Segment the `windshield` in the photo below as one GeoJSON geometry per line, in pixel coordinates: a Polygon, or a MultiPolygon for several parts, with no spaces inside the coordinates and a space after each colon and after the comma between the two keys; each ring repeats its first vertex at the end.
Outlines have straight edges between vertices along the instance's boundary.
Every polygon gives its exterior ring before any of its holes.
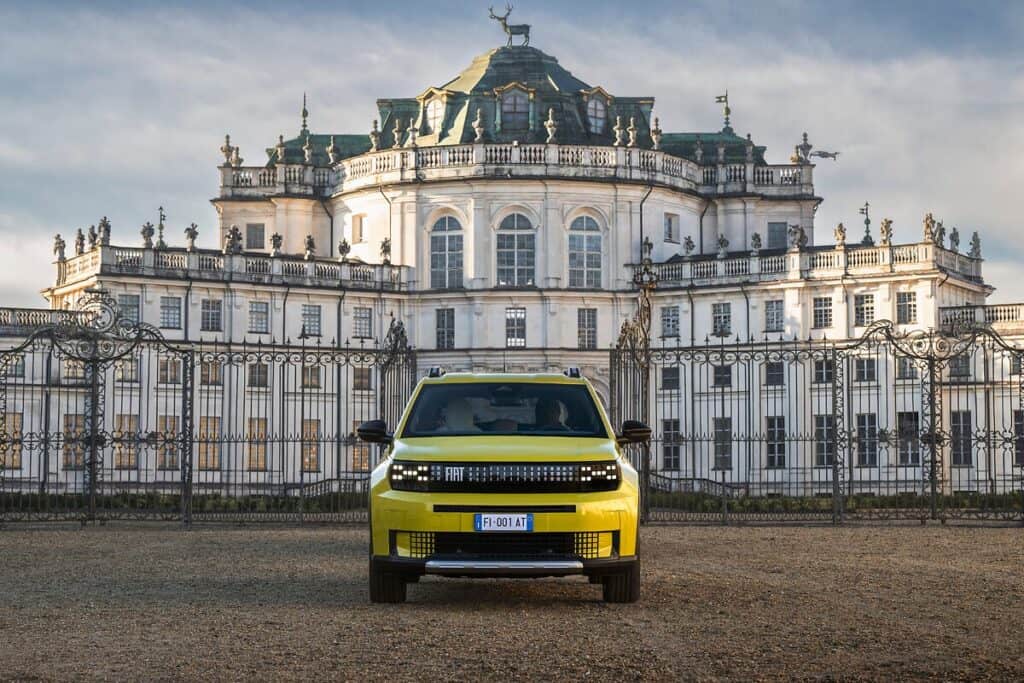
{"type": "Polygon", "coordinates": [[[515,435],[592,437],[607,438],[607,434],[591,395],[585,386],[577,384],[511,383],[462,383],[428,384],[422,387],[411,411],[402,434],[403,438],[434,436],[515,435]]]}

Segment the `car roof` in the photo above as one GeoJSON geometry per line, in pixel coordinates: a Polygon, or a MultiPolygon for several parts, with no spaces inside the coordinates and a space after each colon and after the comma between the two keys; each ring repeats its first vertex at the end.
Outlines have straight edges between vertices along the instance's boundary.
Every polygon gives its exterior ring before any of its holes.
{"type": "Polygon", "coordinates": [[[562,373],[485,373],[455,372],[445,374],[439,377],[424,377],[422,382],[428,384],[484,383],[500,382],[505,383],[569,384],[587,384],[585,378],[579,378],[569,377],[562,373]]]}

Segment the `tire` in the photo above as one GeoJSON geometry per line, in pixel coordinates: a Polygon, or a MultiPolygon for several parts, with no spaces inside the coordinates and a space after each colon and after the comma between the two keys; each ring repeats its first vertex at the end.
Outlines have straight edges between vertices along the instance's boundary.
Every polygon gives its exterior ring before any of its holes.
{"type": "Polygon", "coordinates": [[[639,558],[630,567],[619,573],[603,577],[603,601],[610,603],[633,603],[638,601],[640,596],[640,563],[639,558]]]}
{"type": "Polygon", "coordinates": [[[391,572],[382,571],[371,558],[369,564],[369,587],[370,599],[372,603],[402,603],[406,601],[406,583],[402,575],[391,572]]]}

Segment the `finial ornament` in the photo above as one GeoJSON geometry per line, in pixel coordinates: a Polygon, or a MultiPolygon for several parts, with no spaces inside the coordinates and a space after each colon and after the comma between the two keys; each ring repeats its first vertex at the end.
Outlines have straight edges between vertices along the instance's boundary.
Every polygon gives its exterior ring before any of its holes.
{"type": "Polygon", "coordinates": [[[745,159],[747,163],[752,163],[754,160],[754,146],[750,132],[749,134],[748,132],[745,141],[745,159]]]}
{"type": "Polygon", "coordinates": [[[307,101],[306,94],[304,91],[303,96],[303,104],[301,112],[301,118],[302,120],[300,134],[308,136],[309,132],[308,130],[307,121],[309,113],[307,109],[307,101]]]}
{"type": "Polygon", "coordinates": [[[808,135],[805,131],[802,135],[802,142],[795,147],[795,159],[791,159],[792,163],[805,164],[809,164],[810,155],[813,148],[813,146],[808,139],[808,135]]]}
{"type": "Polygon", "coordinates": [[[650,132],[652,143],[652,149],[656,151],[659,150],[663,132],[660,126],[659,117],[654,117],[654,125],[651,129],[650,132]]]}
{"type": "Polygon", "coordinates": [[[627,129],[628,137],[628,141],[627,146],[631,148],[636,147],[637,143],[637,136],[638,130],[635,124],[635,117],[630,117],[629,121],[629,125],[627,129]]]}
{"type": "Polygon", "coordinates": [[[276,159],[278,163],[284,163],[286,155],[286,149],[283,137],[283,135],[279,135],[279,140],[276,146],[276,159]]]}
{"type": "Polygon", "coordinates": [[[59,262],[62,262],[66,260],[66,243],[58,232],[54,238],[53,253],[59,262]]]}
{"type": "Polygon", "coordinates": [[[99,225],[99,242],[100,246],[109,246],[111,233],[111,224],[108,218],[105,216],[101,218],[99,225]]]}
{"type": "Polygon", "coordinates": [[[472,124],[475,137],[474,142],[477,143],[482,143],[485,130],[483,120],[482,109],[478,107],[476,110],[476,116],[472,124]]]}
{"type": "Polygon", "coordinates": [[[972,235],[970,244],[971,244],[968,254],[971,258],[980,259],[982,258],[981,245],[980,237],[978,232],[974,231],[972,235]]]}
{"type": "Polygon", "coordinates": [[[751,236],[751,250],[755,255],[761,250],[763,245],[761,236],[758,232],[754,232],[751,236]]]}
{"type": "Polygon", "coordinates": [[[167,245],[164,239],[164,235],[166,214],[165,214],[162,205],[158,210],[157,240],[155,247],[157,249],[166,249],[167,245]]]}
{"type": "Polygon", "coordinates": [[[836,247],[840,249],[845,249],[846,245],[846,230],[843,223],[839,222],[834,230],[834,236],[836,247]]]}
{"type": "Polygon", "coordinates": [[[691,236],[687,235],[684,239],[683,244],[684,252],[685,256],[689,257],[695,249],[695,244],[691,236]]]}
{"type": "Polygon", "coordinates": [[[701,165],[703,158],[704,154],[704,150],[703,141],[701,135],[697,134],[695,138],[694,158],[697,163],[701,165]]]}
{"type": "Polygon", "coordinates": [[[143,238],[143,248],[150,249],[153,247],[153,243],[152,238],[155,232],[154,227],[148,220],[141,228],[140,233],[143,238]]]}
{"type": "Polygon", "coordinates": [[[883,246],[890,246],[892,241],[892,236],[893,232],[892,225],[893,221],[888,218],[884,218],[880,224],[880,244],[883,246]]]}
{"type": "Polygon", "coordinates": [[[546,142],[549,144],[554,144],[556,140],[556,134],[558,129],[558,125],[554,118],[554,112],[553,108],[549,108],[548,113],[548,117],[544,124],[546,130],[548,135],[546,142]]]}
{"type": "Polygon", "coordinates": [[[801,250],[807,245],[807,239],[806,232],[802,226],[797,224],[790,224],[787,231],[789,239],[790,250],[797,251],[801,250]]]}
{"type": "Polygon", "coordinates": [[[415,117],[409,119],[408,133],[409,133],[405,146],[414,149],[417,145],[416,139],[418,130],[417,129],[415,117]]]}
{"type": "Polygon", "coordinates": [[[231,162],[230,162],[232,167],[237,168],[241,167],[244,160],[240,156],[240,151],[238,146],[234,146],[232,151],[231,162]]]}
{"type": "Polygon", "coordinates": [[[375,118],[372,123],[372,128],[369,137],[371,144],[370,152],[375,152],[379,150],[380,136],[380,132],[378,129],[378,122],[375,118]]]}
{"type": "Polygon", "coordinates": [[[396,116],[394,122],[394,126],[392,132],[394,141],[392,147],[395,149],[399,149],[401,146],[401,137],[402,131],[400,119],[396,116]]]}
{"type": "Polygon", "coordinates": [[[304,160],[306,164],[312,164],[313,160],[313,147],[311,143],[311,137],[308,135],[306,135],[304,144],[302,148],[304,156],[304,160]]]}
{"type": "Polygon", "coordinates": [[[937,221],[935,225],[935,230],[934,234],[935,242],[938,246],[945,248],[945,230],[944,225],[942,221],[937,221]]]}
{"type": "Polygon", "coordinates": [[[530,33],[530,25],[526,24],[508,24],[507,19],[514,7],[511,3],[506,3],[506,13],[502,16],[495,15],[493,11],[493,6],[489,8],[490,18],[499,22],[508,37],[507,46],[512,48],[513,36],[519,35],[523,36],[523,42],[520,47],[525,47],[529,45],[530,33]]]}
{"type": "Polygon", "coordinates": [[[625,131],[624,127],[622,125],[622,116],[616,116],[615,122],[615,126],[613,127],[614,139],[613,145],[617,147],[623,145],[623,135],[625,131]]]}
{"type": "Polygon", "coordinates": [[[197,224],[193,222],[185,228],[184,232],[186,239],[186,250],[192,253],[195,249],[195,242],[198,237],[199,233],[197,224]]]}
{"type": "Polygon", "coordinates": [[[85,239],[84,234],[81,228],[79,228],[76,233],[75,242],[74,241],[75,251],[75,255],[80,255],[84,253],[85,249],[85,239]]]}
{"type": "Polygon", "coordinates": [[[390,260],[392,248],[390,238],[384,238],[381,243],[380,250],[381,259],[384,265],[390,265],[390,260]]]}
{"type": "Polygon", "coordinates": [[[237,225],[231,225],[226,236],[223,251],[224,255],[233,254],[239,254],[242,250],[242,237],[241,232],[237,225]]]}
{"type": "Polygon", "coordinates": [[[949,238],[949,250],[955,252],[959,251],[960,238],[958,230],[955,226],[951,230],[949,238]]]}
{"type": "Polygon", "coordinates": [[[234,151],[234,147],[230,143],[230,135],[226,133],[224,144],[219,148],[224,157],[224,164],[226,167],[230,163],[232,155],[234,151]]]}
{"type": "Polygon", "coordinates": [[[717,241],[718,249],[717,258],[726,258],[729,244],[729,240],[725,236],[724,234],[719,234],[717,241]]]}
{"type": "Polygon", "coordinates": [[[859,208],[859,213],[864,216],[865,234],[862,240],[861,244],[865,246],[874,246],[874,241],[870,233],[870,226],[871,224],[869,211],[870,207],[869,203],[866,201],[863,207],[859,208]]]}
{"type": "Polygon", "coordinates": [[[305,237],[304,244],[305,249],[304,258],[306,260],[312,260],[315,256],[315,243],[314,239],[312,235],[308,235],[305,237]]]}
{"type": "Polygon", "coordinates": [[[338,150],[335,144],[335,136],[331,135],[329,144],[325,150],[328,156],[330,165],[334,165],[338,160],[338,150]]]}
{"type": "Polygon", "coordinates": [[[281,249],[283,242],[283,237],[278,233],[276,232],[271,235],[271,247],[272,245],[271,254],[272,257],[277,257],[281,255],[281,249]]]}
{"type": "Polygon", "coordinates": [[[351,252],[351,246],[346,238],[342,238],[338,245],[339,260],[343,262],[347,261],[348,254],[351,252]]]}
{"type": "Polygon", "coordinates": [[[90,225],[89,229],[87,233],[88,248],[90,251],[96,249],[98,242],[98,234],[95,225],[90,225]]]}
{"type": "Polygon", "coordinates": [[[731,114],[731,109],[729,105],[729,98],[728,91],[727,89],[723,95],[716,96],[716,103],[723,104],[723,109],[724,123],[723,132],[731,132],[730,118],[731,114]]]}
{"type": "Polygon", "coordinates": [[[923,241],[927,243],[933,243],[935,238],[934,232],[935,230],[935,222],[932,213],[928,212],[923,219],[923,241]]]}

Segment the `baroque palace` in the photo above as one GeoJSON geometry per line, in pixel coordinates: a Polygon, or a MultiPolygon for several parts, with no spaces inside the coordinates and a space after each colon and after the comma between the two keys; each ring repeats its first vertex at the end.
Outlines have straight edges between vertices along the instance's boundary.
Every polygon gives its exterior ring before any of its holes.
{"type": "MultiPolygon", "coordinates": [[[[199,249],[194,223],[177,245],[163,219],[141,227],[141,244],[113,243],[109,221],[55,244],[56,282],[43,293],[52,311],[5,311],[0,330],[17,334],[20,320],[43,322],[97,288],[114,296],[123,318],[150,325],[172,342],[256,348],[285,344],[333,348],[380,345],[394,321],[401,321],[421,368],[440,366],[450,371],[555,371],[578,365],[607,401],[615,401],[610,352],[642,296],[652,349],[668,350],[712,346],[855,340],[882,319],[898,334],[937,329],[962,320],[993,324],[1016,334],[1020,306],[987,306],[979,236],[963,237],[926,214],[916,243],[895,244],[891,220],[872,222],[865,204],[863,229],[816,226],[815,157],[835,156],[814,150],[804,133],[784,163],[769,163],[768,150],[732,128],[727,94],[720,131],[664,132],[651,96],[617,94],[580,79],[539,48],[508,45],[478,55],[461,73],[412,97],[381,98],[368,133],[313,132],[305,102],[297,135],[277,137],[258,164],[246,166],[238,146],[225,136],[215,199],[219,249],[199,249]]],[[[740,361],[715,361],[703,377],[691,358],[655,366],[648,395],[655,436],[654,469],[692,481],[745,482],[746,491],[828,492],[840,473],[832,470],[839,433],[852,480],[871,492],[919,490],[928,477],[921,443],[917,435],[927,417],[920,396],[902,392],[892,381],[919,378],[926,368],[893,355],[870,361],[849,358],[844,401],[815,387],[834,384],[832,361],[814,355],[765,357],[745,372],[740,361]]],[[[325,390],[312,419],[285,393],[264,401],[263,417],[250,415],[248,391],[268,386],[267,366],[250,363],[238,396],[203,394],[194,409],[199,441],[196,466],[210,486],[229,479],[266,483],[302,476],[327,480],[368,467],[367,450],[352,443],[351,425],[374,415],[351,405],[376,405],[374,378],[357,371],[350,386],[313,384],[303,367],[302,386],[325,390]],[[297,441],[280,445],[279,458],[301,457],[301,470],[274,465],[274,432],[297,441]],[[275,424],[295,410],[296,425],[275,424]]],[[[963,441],[981,409],[946,415],[954,449],[973,466],[964,479],[948,469],[957,452],[945,454],[948,490],[982,490],[996,478],[1016,490],[1024,455],[1019,393],[993,414],[1010,432],[996,461],[982,468],[978,443],[963,441]]],[[[107,411],[107,431],[169,433],[183,418],[177,408],[135,408],[130,397],[107,411]]],[[[159,480],[132,451],[115,458],[108,480],[159,480]]],[[[1019,357],[977,360],[976,373],[995,362],[1006,377],[1019,372],[1019,357]]],[[[26,431],[34,417],[15,415],[8,395],[6,432],[26,431]]],[[[67,415],[46,417],[50,430],[83,426],[74,408],[67,415]]],[[[49,473],[82,464],[65,454],[43,462],[49,473]]],[[[220,386],[220,371],[203,363],[199,384],[220,386]]],[[[170,384],[178,369],[162,361],[156,383],[170,384]]],[[[134,446],[163,459],[167,447],[134,446]]],[[[41,402],[26,401],[26,411],[43,411],[41,402]]],[[[167,458],[168,482],[178,476],[167,458]]]]}

